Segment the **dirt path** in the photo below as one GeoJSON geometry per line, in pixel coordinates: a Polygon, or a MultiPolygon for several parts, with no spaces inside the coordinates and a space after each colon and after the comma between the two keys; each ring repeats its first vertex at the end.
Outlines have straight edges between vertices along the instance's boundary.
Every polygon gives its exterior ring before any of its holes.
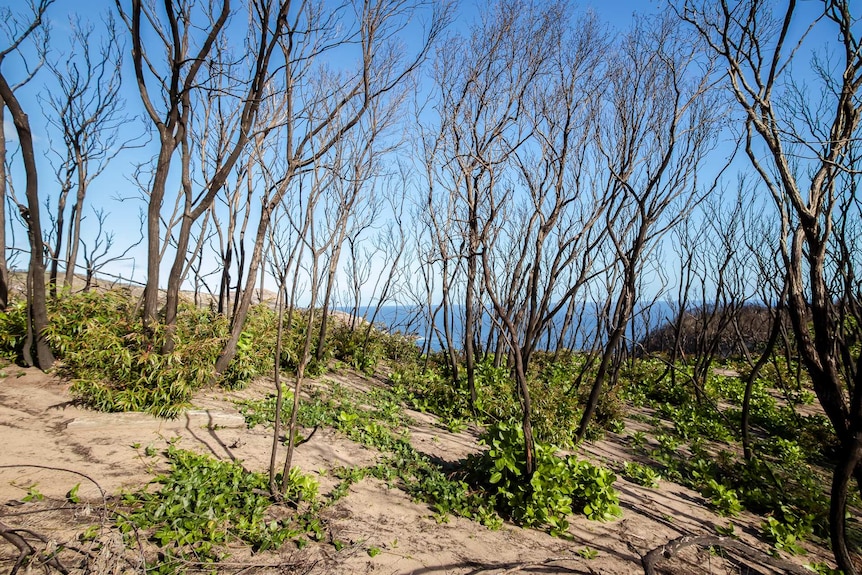
{"type": "MultiPolygon", "coordinates": [[[[597,523],[578,516],[572,520],[571,541],[507,524],[497,532],[456,516],[438,524],[427,505],[413,502],[405,493],[370,478],[351,486],[349,495],[325,511],[324,518],[332,538],[347,543],[341,551],[326,543],[298,550],[288,543],[281,551],[253,556],[235,549],[234,560],[219,567],[221,572],[292,573],[477,574],[494,573],[556,573],[611,574],[642,573],[641,556],[678,536],[715,533],[714,526],[729,522],[708,512],[699,494],[665,481],[659,489],[648,489],[617,479],[624,516],[615,522],[597,523]],[[588,548],[597,552],[592,559],[577,554],[588,548]],[[374,547],[381,552],[373,557],[367,552],[374,547]],[[272,566],[248,570],[249,564],[272,566]]],[[[143,413],[107,414],[83,409],[70,402],[65,383],[35,370],[6,367],[0,389],[0,522],[32,528],[51,540],[63,541],[77,534],[71,525],[36,512],[37,503],[21,503],[32,487],[46,497],[40,505],[61,504],[67,491],[80,482],[79,497],[96,505],[102,496],[96,485],[74,472],[90,477],[108,494],[141,486],[166,467],[159,453],[171,439],[179,438],[179,446],[218,458],[240,460],[247,469],[266,470],[272,438],[263,427],[248,430],[231,400],[240,397],[263,397],[270,389],[264,380],[239,393],[207,393],[197,397],[194,408],[176,420],[159,420],[143,413]]],[[[333,430],[321,429],[297,450],[295,464],[318,478],[324,493],[335,483],[327,471],[338,466],[371,464],[379,454],[351,442],[333,430]]],[[[453,461],[479,448],[472,433],[451,434],[435,426],[433,417],[413,412],[412,442],[418,450],[453,461]]],[[[692,547],[670,562],[668,573],[774,573],[763,567],[751,570],[692,547]]],[[[613,465],[629,458],[622,441],[612,436],[590,447],[590,457],[613,465]]],[[[733,519],[742,540],[765,552],[767,547],[752,536],[760,519],[747,515],[733,519]]],[[[14,559],[14,548],[0,539],[0,572],[8,572],[14,559]]],[[[799,564],[828,559],[827,551],[812,548],[810,556],[797,560],[799,564]]]]}

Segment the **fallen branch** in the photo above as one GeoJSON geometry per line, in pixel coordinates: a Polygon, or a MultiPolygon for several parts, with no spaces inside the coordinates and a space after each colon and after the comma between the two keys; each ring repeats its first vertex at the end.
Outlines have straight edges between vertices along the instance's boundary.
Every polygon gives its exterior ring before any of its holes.
{"type": "Polygon", "coordinates": [[[65,468],[50,466],[31,464],[10,464],[8,465],[0,465],[0,469],[5,469],[28,468],[67,473],[79,476],[94,484],[101,496],[104,508],[107,508],[107,500],[106,493],[99,483],[89,475],[75,470],[65,468]]]}
{"type": "Polygon", "coordinates": [[[36,554],[36,550],[20,535],[12,527],[0,522],[0,537],[5,539],[18,549],[19,554],[14,566],[10,572],[10,575],[15,575],[28,558],[32,556],[36,556],[40,563],[47,565],[56,569],[64,574],[70,573],[55,556],[42,554],[43,553],[36,554]]]}
{"type": "Polygon", "coordinates": [[[810,571],[794,563],[770,556],[732,537],[704,535],[698,536],[688,535],[673,540],[647,553],[641,560],[645,575],[656,575],[655,566],[661,559],[670,559],[681,550],[690,546],[710,547],[715,546],[740,552],[746,558],[780,570],[791,575],[811,575],[810,571]]]}
{"type": "MultiPolygon", "coordinates": [[[[485,572],[493,571],[495,575],[511,575],[529,569],[546,568],[555,563],[567,561],[576,561],[580,558],[576,556],[560,556],[558,557],[553,557],[540,561],[534,561],[519,563],[511,563],[487,565],[478,566],[478,568],[468,573],[468,575],[478,575],[485,572]],[[501,568],[505,570],[497,571],[501,568]]],[[[593,569],[587,566],[589,573],[596,573],[593,569]]],[[[559,567],[569,572],[571,570],[564,567],[559,567]]],[[[576,572],[572,569],[571,572],[576,572]]]]}
{"type": "MultiPolygon", "coordinates": [[[[13,527],[0,523],[0,536],[18,549],[19,557],[9,575],[16,573],[27,558],[36,554],[36,550],[20,533],[25,533],[45,544],[49,544],[49,539],[40,534],[22,527],[13,527]]],[[[96,488],[102,501],[102,505],[97,507],[101,517],[101,526],[103,531],[110,522],[109,515],[108,495],[95,478],[79,471],[60,467],[31,464],[0,465],[0,470],[4,469],[27,468],[66,473],[80,477],[92,483],[96,488]]],[[[27,515],[56,511],[65,508],[69,502],[73,508],[79,504],[70,502],[67,495],[67,499],[62,507],[51,507],[3,513],[4,518],[18,518],[27,515]]],[[[132,524],[140,558],[135,562],[128,558],[124,559],[132,570],[144,573],[146,562],[143,548],[137,528],[132,524]]],[[[52,567],[62,573],[69,573],[56,556],[40,553],[37,557],[42,564],[52,567]]],[[[64,550],[79,554],[90,564],[98,559],[91,551],[65,542],[62,546],[64,550]]],[[[120,512],[114,510],[115,515],[122,516],[120,512]]]]}

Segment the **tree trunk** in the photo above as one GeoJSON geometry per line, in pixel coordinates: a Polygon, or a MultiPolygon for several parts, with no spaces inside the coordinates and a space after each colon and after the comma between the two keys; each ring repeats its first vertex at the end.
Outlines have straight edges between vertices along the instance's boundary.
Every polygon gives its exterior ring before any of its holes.
{"type": "Polygon", "coordinates": [[[316,362],[322,362],[326,348],[326,339],[330,313],[330,302],[332,295],[332,291],[338,264],[340,258],[342,242],[344,241],[344,233],[342,228],[339,236],[338,241],[331,256],[327,272],[326,286],[322,304],[321,322],[315,356],[316,362]]]}
{"type": "MultiPolygon", "coordinates": [[[[6,255],[6,201],[7,185],[6,162],[6,139],[4,134],[0,134],[0,311],[5,310],[8,305],[8,265],[6,255]]],[[[0,96],[0,126],[3,126],[5,122],[5,101],[0,96]]]]}
{"type": "MultiPolygon", "coordinates": [[[[450,303],[450,297],[447,260],[443,260],[443,270],[441,276],[442,287],[441,294],[441,301],[443,313],[443,320],[444,334],[446,342],[447,358],[453,382],[457,382],[459,375],[459,369],[458,356],[453,339],[453,335],[450,320],[454,312],[451,308],[450,303]]],[[[432,315],[430,326],[433,330],[435,318],[432,315]]]]}
{"type": "Polygon", "coordinates": [[[750,461],[752,457],[752,453],[750,441],[749,430],[750,408],[753,385],[760,372],[769,360],[773,353],[779,336],[782,322],[781,305],[784,297],[783,293],[778,307],[776,310],[768,341],[761,355],[748,376],[746,384],[742,407],[741,420],[741,429],[744,455],[745,461],[750,461]]]}
{"type": "Polygon", "coordinates": [[[311,356],[312,327],[314,319],[314,310],[317,300],[317,293],[319,289],[318,270],[318,260],[319,254],[312,249],[312,271],[311,298],[308,311],[306,335],[303,349],[296,372],[293,401],[288,432],[287,452],[284,463],[282,481],[282,492],[286,492],[288,486],[289,474],[296,442],[296,431],[301,389],[306,368],[311,356]]]}
{"type": "Polygon", "coordinates": [[[525,459],[526,471],[525,484],[529,485],[535,469],[534,457],[535,449],[535,443],[532,431],[531,422],[531,400],[526,373],[526,365],[521,355],[521,350],[513,350],[512,354],[514,358],[515,376],[518,384],[522,410],[522,429],[524,434],[525,444],[525,459]]]}
{"type": "Polygon", "coordinates": [[[173,146],[166,141],[171,136],[163,135],[162,141],[147,208],[147,281],[144,289],[143,320],[145,329],[151,330],[158,320],[158,305],[161,252],[161,211],[169,169],[173,152],[173,146]]]}
{"type": "Polygon", "coordinates": [[[64,231],[64,215],[67,197],[69,189],[64,186],[59,195],[57,206],[57,217],[55,229],[56,239],[50,266],[49,276],[50,296],[55,299],[57,292],[57,281],[59,260],[62,249],[62,242],[64,231]]]}
{"type": "Polygon", "coordinates": [[[277,321],[278,321],[274,362],[274,384],[276,388],[276,401],[275,414],[273,428],[273,437],[269,467],[269,483],[270,495],[277,497],[279,492],[276,480],[276,468],[277,458],[281,429],[281,414],[283,403],[283,392],[280,377],[283,328],[284,310],[283,300],[284,280],[279,283],[277,299],[277,321]]]}
{"type": "Polygon", "coordinates": [[[621,295],[615,314],[614,327],[604,350],[594,381],[592,389],[583,413],[575,439],[576,444],[581,442],[586,434],[587,428],[594,414],[597,407],[605,379],[611,367],[613,359],[626,328],[628,319],[631,313],[633,294],[628,285],[628,280],[626,290],[621,295]]]}
{"type": "Polygon", "coordinates": [[[270,202],[263,205],[244,289],[237,295],[239,299],[235,307],[232,322],[231,334],[226,342],[216,363],[216,373],[220,374],[225,371],[236,354],[236,347],[250,307],[257,277],[257,273],[262,261],[265,239],[274,205],[270,202]]]}
{"type": "MultiPolygon", "coordinates": [[[[236,321],[238,308],[242,305],[240,301],[243,293],[244,273],[244,267],[246,258],[245,237],[245,225],[240,232],[237,251],[238,252],[237,273],[236,283],[234,289],[234,295],[232,305],[233,311],[230,317],[232,324],[236,321]]],[[[249,270],[250,277],[246,283],[246,290],[253,292],[257,267],[254,271],[249,270]]],[[[250,305],[252,297],[250,293],[248,306],[250,305]]],[[[243,322],[246,315],[243,315],[243,322]]],[[[258,263],[258,267],[263,267],[258,263]]]]}
{"type": "Polygon", "coordinates": [[[52,366],[54,357],[43,332],[48,324],[45,278],[44,247],[40,217],[40,207],[38,195],[38,175],[29,120],[2,73],[0,73],[0,96],[5,102],[10,111],[18,136],[26,177],[26,189],[27,207],[21,206],[22,217],[27,225],[30,248],[30,272],[33,284],[28,292],[28,304],[29,314],[32,318],[31,332],[35,342],[38,367],[44,371],[52,366]]]}
{"type": "MultiPolygon", "coordinates": [[[[474,323],[476,319],[474,315],[475,285],[475,277],[477,272],[476,257],[474,253],[471,253],[468,258],[467,283],[465,297],[464,347],[465,357],[465,366],[469,395],[469,407],[474,413],[477,397],[477,393],[475,383],[475,370],[474,323]]],[[[456,379],[453,384],[460,385],[456,379]]]]}
{"type": "Polygon", "coordinates": [[[81,155],[83,153],[78,149],[75,150],[78,176],[78,181],[75,202],[72,209],[72,220],[70,224],[69,236],[67,250],[68,254],[64,280],[64,287],[70,288],[73,286],[79,248],[83,208],[88,185],[87,180],[88,175],[87,172],[86,164],[81,155]]]}
{"type": "Polygon", "coordinates": [[[829,514],[830,538],[838,568],[846,575],[856,575],[860,572],[856,569],[852,554],[847,544],[846,521],[846,513],[849,485],[862,461],[862,431],[857,431],[850,433],[842,443],[841,454],[833,474],[832,489],[829,514]]]}
{"type": "Polygon", "coordinates": [[[187,208],[181,220],[180,230],[177,239],[177,253],[169,272],[167,284],[164,323],[166,329],[164,342],[162,348],[162,353],[171,353],[175,346],[175,333],[181,283],[183,279],[187,253],[190,241],[192,221],[187,208]]]}

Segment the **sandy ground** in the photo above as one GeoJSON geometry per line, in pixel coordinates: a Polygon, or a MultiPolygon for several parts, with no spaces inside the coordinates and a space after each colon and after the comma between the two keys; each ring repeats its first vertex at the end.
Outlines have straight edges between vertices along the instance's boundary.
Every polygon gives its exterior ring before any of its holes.
{"type": "MultiPolygon", "coordinates": [[[[603,523],[576,516],[572,522],[570,541],[508,524],[496,531],[454,516],[446,523],[437,523],[427,505],[413,502],[404,492],[368,478],[351,487],[349,495],[325,511],[322,518],[331,538],[348,544],[338,552],[330,543],[313,544],[300,550],[290,543],[277,552],[251,555],[241,549],[231,550],[231,560],[219,566],[219,573],[312,573],[451,574],[552,573],[603,574],[643,573],[641,558],[651,550],[684,535],[715,534],[715,527],[729,522],[711,513],[698,493],[664,481],[659,489],[648,489],[617,479],[624,514],[619,520],[603,523]],[[598,554],[589,560],[576,554],[587,547],[598,554]],[[382,551],[372,558],[367,551],[373,547],[382,551]]],[[[241,460],[247,469],[265,471],[270,457],[271,435],[265,428],[247,429],[232,400],[241,397],[264,397],[272,384],[263,380],[238,393],[208,392],[196,398],[194,408],[175,420],[162,420],[139,413],[107,414],[84,409],[69,401],[68,384],[37,370],[6,367],[0,380],[0,524],[28,530],[31,538],[41,536],[47,549],[58,543],[76,544],[76,535],[103,515],[103,498],[141,486],[166,467],[163,458],[144,454],[149,445],[159,452],[177,436],[180,447],[205,453],[217,458],[241,460]],[[63,495],[79,482],[79,497],[90,505],[68,506],[63,495]],[[42,501],[22,502],[33,485],[44,497],[42,501]]],[[[338,466],[371,464],[380,454],[351,442],[333,430],[321,429],[297,449],[295,464],[319,479],[323,493],[335,483],[326,471],[338,466]]],[[[663,574],[780,573],[738,553],[725,560],[704,549],[691,547],[661,565],[663,574]]],[[[475,431],[452,434],[434,425],[433,417],[412,412],[411,440],[418,450],[453,462],[477,449],[475,431]]],[[[126,551],[106,529],[93,573],[133,572],[121,558],[136,552],[126,551]],[[105,541],[113,537],[113,547],[105,541]]],[[[621,438],[610,433],[607,440],[589,446],[583,455],[617,468],[632,457],[621,438]]],[[[747,514],[733,520],[742,541],[765,553],[768,546],[752,537],[761,519],[747,514]]],[[[11,571],[17,552],[11,544],[0,538],[0,573],[11,571]]],[[[789,559],[798,565],[830,559],[829,551],[811,546],[808,556],[789,559]]],[[[329,375],[357,387],[370,384],[356,377],[329,375]]]]}

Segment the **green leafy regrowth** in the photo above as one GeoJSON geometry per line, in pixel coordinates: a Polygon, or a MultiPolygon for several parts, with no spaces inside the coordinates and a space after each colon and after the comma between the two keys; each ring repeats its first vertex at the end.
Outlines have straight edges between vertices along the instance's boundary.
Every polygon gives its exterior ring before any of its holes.
{"type": "MultiPolygon", "coordinates": [[[[834,440],[828,430],[828,422],[820,415],[803,416],[797,413],[785,390],[788,404],[780,405],[772,395],[781,391],[764,379],[758,379],[753,386],[752,403],[752,420],[767,436],[753,440],[754,457],[746,462],[737,449],[724,449],[724,445],[734,445],[739,439],[741,411],[733,405],[741,403],[745,388],[745,378],[711,375],[705,387],[708,401],[698,402],[692,393],[670,393],[691,386],[679,385],[671,390],[667,378],[654,378],[631,382],[624,394],[630,398],[636,397],[657,410],[652,422],[658,447],[650,453],[651,458],[663,465],[662,473],[664,477],[700,491],[719,514],[732,516],[744,509],[774,518],[785,517],[785,511],[804,518],[817,536],[827,535],[828,494],[824,488],[828,483],[827,476],[819,467],[833,448],[834,440]],[[732,404],[719,412],[717,405],[732,404]]],[[[770,542],[781,540],[765,527],[762,532],[770,542]]],[[[640,438],[637,442],[632,438],[632,445],[646,445],[640,438]]],[[[800,387],[797,395],[805,395],[800,387]]]]}
{"type": "Polygon", "coordinates": [[[70,489],[65,495],[68,502],[73,504],[77,504],[81,502],[78,492],[80,487],[80,483],[78,483],[70,489]]]}
{"type": "Polygon", "coordinates": [[[804,565],[807,569],[819,575],[843,575],[843,571],[839,569],[835,569],[823,562],[815,562],[815,563],[804,565]]]}
{"type": "Polygon", "coordinates": [[[720,483],[710,477],[707,481],[701,493],[710,500],[710,505],[720,516],[737,516],[742,510],[742,506],[735,490],[720,483]]]}
{"type": "MultiPolygon", "coordinates": [[[[516,385],[507,366],[494,366],[492,356],[476,364],[475,377],[477,396],[474,410],[470,408],[470,396],[464,370],[457,384],[453,385],[451,374],[432,355],[426,368],[407,365],[395,370],[390,377],[393,390],[406,404],[417,410],[436,414],[445,422],[473,421],[485,425],[520,417],[521,409],[516,385]]],[[[584,387],[579,394],[572,382],[582,379],[586,358],[579,354],[562,354],[558,357],[546,352],[536,352],[528,374],[528,383],[532,400],[531,420],[536,438],[540,441],[571,448],[589,385],[584,387]]],[[[595,425],[589,428],[592,438],[603,428],[622,431],[623,405],[615,391],[603,395],[596,412],[595,425]]]]}
{"type": "MultiPolygon", "coordinates": [[[[224,558],[218,547],[238,540],[249,544],[256,551],[279,547],[285,541],[299,538],[309,532],[309,527],[282,513],[280,518],[273,512],[266,474],[247,472],[239,463],[218,461],[206,456],[179,449],[172,445],[167,450],[171,471],[152,480],[161,487],[153,492],[146,489],[124,495],[123,501],[127,508],[123,514],[117,516],[117,523],[125,534],[136,528],[142,530],[161,548],[165,558],[189,558],[197,562],[214,562],[224,558]]],[[[317,482],[292,468],[289,478],[287,499],[294,504],[304,501],[314,503],[317,495],[317,482]]]]}
{"type": "Polygon", "coordinates": [[[651,467],[635,462],[624,462],[623,474],[625,478],[641,486],[652,488],[658,488],[661,475],[651,467]]]}
{"type": "Polygon", "coordinates": [[[528,526],[547,526],[553,535],[564,535],[569,527],[568,517],[575,513],[582,513],[593,520],[608,520],[621,515],[618,496],[613,486],[615,479],[613,472],[571,456],[558,456],[556,447],[540,443],[535,445],[535,469],[532,477],[527,478],[524,460],[525,443],[522,428],[516,422],[500,422],[489,427],[479,440],[489,449],[473,460],[473,474],[493,496],[499,510],[516,521],[528,526]]]}
{"type": "Polygon", "coordinates": [[[261,305],[252,310],[238,348],[238,354],[225,374],[217,376],[214,370],[216,360],[229,333],[227,318],[207,310],[188,305],[181,306],[174,335],[175,347],[171,353],[159,353],[166,334],[158,326],[147,336],[130,293],[117,290],[103,293],[63,294],[49,304],[49,325],[45,332],[52,348],[61,361],[61,373],[73,379],[72,393],[92,407],[102,411],[147,411],[162,417],[174,417],[188,405],[195,391],[214,382],[232,388],[243,386],[253,377],[271,369],[275,322],[274,313],[261,305]]]}
{"type": "MultiPolygon", "coordinates": [[[[336,428],[348,435],[351,439],[372,447],[381,447],[368,440],[367,436],[382,436],[381,431],[374,428],[385,425],[387,432],[410,423],[410,419],[404,415],[403,408],[397,399],[390,391],[380,388],[374,388],[364,393],[353,392],[335,382],[328,391],[314,390],[308,399],[300,402],[300,408],[297,417],[298,424],[303,427],[312,427],[320,425],[336,428]]],[[[236,402],[249,428],[262,424],[270,426],[275,422],[276,395],[272,393],[259,400],[240,400],[236,402]]],[[[280,423],[286,425],[289,420],[293,393],[283,386],[283,403],[280,423]]]]}
{"type": "MultiPolygon", "coordinates": [[[[395,482],[414,498],[432,506],[439,521],[446,521],[449,514],[467,517],[494,529],[502,524],[498,511],[525,525],[548,528],[555,535],[563,535],[568,527],[567,516],[581,512],[591,519],[609,519],[620,514],[617,495],[612,485],[616,478],[610,471],[572,457],[558,457],[555,448],[540,443],[537,447],[537,467],[532,479],[524,487],[523,435],[518,424],[501,423],[491,426],[482,441],[491,448],[484,454],[463,462],[467,477],[460,473],[448,474],[409,444],[407,432],[402,429],[406,419],[394,396],[385,390],[376,389],[361,395],[336,385],[328,393],[317,392],[308,400],[302,402],[298,419],[303,426],[325,425],[339,430],[352,440],[386,454],[377,464],[363,469],[342,471],[344,478],[354,482],[369,475],[391,484],[395,482]]],[[[274,399],[270,397],[262,401],[241,403],[249,425],[274,421],[274,399]]]]}
{"type": "Polygon", "coordinates": [[[792,555],[800,555],[806,553],[805,549],[801,547],[800,542],[813,533],[812,523],[813,516],[800,516],[787,506],[782,506],[776,516],[769,516],[761,523],[761,532],[764,538],[773,545],[774,554],[783,551],[792,555]]]}
{"type": "Polygon", "coordinates": [[[420,351],[415,342],[414,338],[397,333],[391,334],[381,329],[374,327],[367,329],[367,324],[363,324],[356,329],[352,329],[345,321],[335,318],[327,341],[334,357],[350,366],[357,371],[370,375],[374,373],[380,363],[385,359],[397,364],[404,363],[416,363],[419,358],[420,351]]]}
{"type": "Polygon", "coordinates": [[[27,493],[24,497],[22,497],[21,501],[26,502],[33,502],[40,501],[44,499],[44,495],[37,489],[37,484],[32,484],[34,485],[29,486],[27,493]]]}
{"type": "Polygon", "coordinates": [[[11,362],[22,362],[22,353],[27,331],[27,306],[25,300],[19,300],[9,304],[5,310],[0,310],[0,359],[11,362]]]}
{"type": "MultiPolygon", "coordinates": [[[[403,428],[409,421],[400,405],[390,391],[377,388],[363,394],[352,392],[339,385],[334,385],[328,392],[316,391],[309,400],[301,402],[298,417],[299,424],[305,427],[320,425],[335,428],[350,439],[367,447],[376,449],[385,454],[376,465],[361,468],[339,469],[336,473],[343,481],[329,496],[333,501],[344,495],[350,484],[369,476],[385,481],[389,484],[395,482],[415,499],[430,504],[437,520],[443,522],[452,514],[477,521],[490,528],[500,528],[502,521],[486,498],[484,492],[475,490],[466,482],[449,476],[425,455],[415,450],[408,441],[408,433],[403,428]]],[[[274,396],[263,400],[239,402],[248,425],[270,424],[274,421],[275,401],[274,396]]],[[[287,407],[282,414],[283,422],[288,418],[287,407]]]]}

